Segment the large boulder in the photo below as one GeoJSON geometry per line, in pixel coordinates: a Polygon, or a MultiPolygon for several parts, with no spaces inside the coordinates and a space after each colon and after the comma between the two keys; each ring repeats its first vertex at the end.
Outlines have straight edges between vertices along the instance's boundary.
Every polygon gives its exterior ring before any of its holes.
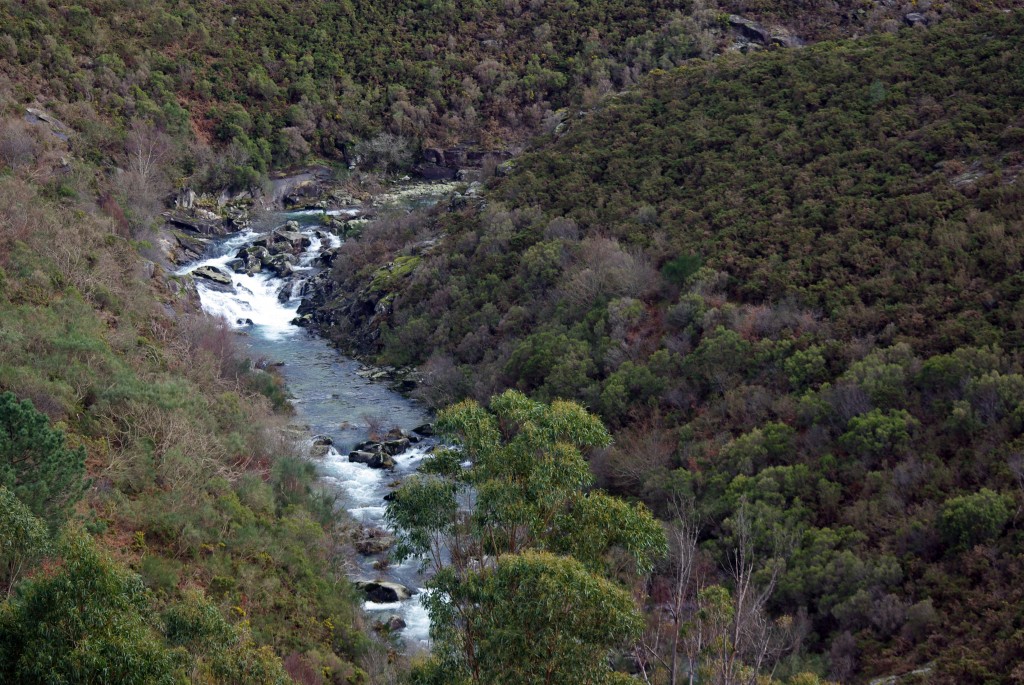
{"type": "Polygon", "coordinates": [[[390,440],[384,443],[384,451],[391,456],[395,456],[409,449],[411,444],[409,438],[404,437],[394,440],[390,440]]]}
{"type": "Polygon", "coordinates": [[[415,592],[402,584],[388,581],[378,580],[372,581],[355,581],[356,587],[364,591],[368,599],[375,602],[382,603],[391,603],[410,599],[415,592]]]}
{"type": "Polygon", "coordinates": [[[421,425],[414,428],[413,432],[425,437],[429,437],[434,436],[435,432],[434,427],[432,423],[426,423],[421,425]]]}
{"type": "Polygon", "coordinates": [[[426,162],[417,166],[415,170],[423,179],[432,181],[437,180],[454,180],[458,174],[457,169],[430,162],[426,162]]]}
{"type": "Polygon", "coordinates": [[[386,553],[397,541],[395,536],[380,528],[365,527],[353,538],[353,545],[360,554],[368,556],[386,553]]]}
{"type": "Polygon", "coordinates": [[[348,457],[349,462],[354,463],[369,464],[374,460],[379,458],[379,453],[360,450],[353,450],[348,457]]]}
{"type": "Polygon", "coordinates": [[[211,265],[206,265],[197,268],[192,272],[194,276],[205,279],[219,285],[231,287],[233,281],[230,275],[226,272],[218,268],[211,265]]]}
{"type": "Polygon", "coordinates": [[[768,44],[771,38],[770,33],[763,27],[759,24],[751,20],[735,15],[729,15],[728,20],[729,24],[748,40],[762,44],[768,44]]]}
{"type": "Polygon", "coordinates": [[[223,220],[215,215],[213,219],[194,216],[181,211],[174,211],[163,214],[168,223],[176,227],[204,235],[223,235],[227,233],[228,229],[223,220]]]}

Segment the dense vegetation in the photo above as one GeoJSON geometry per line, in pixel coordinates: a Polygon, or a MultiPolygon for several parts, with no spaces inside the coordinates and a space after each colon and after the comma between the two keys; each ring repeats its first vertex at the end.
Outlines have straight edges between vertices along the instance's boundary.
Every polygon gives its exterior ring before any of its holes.
{"type": "MultiPolygon", "coordinates": [[[[270,0],[219,3],[160,0],[151,3],[89,0],[74,4],[37,0],[0,5],[0,89],[10,88],[17,102],[51,105],[82,137],[81,153],[100,161],[120,154],[131,120],[145,120],[178,141],[176,176],[192,176],[195,183],[245,185],[255,183],[272,168],[294,164],[313,154],[354,159],[361,151],[357,144],[383,131],[403,137],[405,141],[388,138],[393,147],[473,142],[490,148],[524,140],[528,134],[558,123],[554,112],[564,106],[591,107],[602,95],[632,86],[642,74],[726,49],[732,41],[727,22],[729,12],[745,12],[812,39],[897,27],[906,8],[880,4],[866,9],[863,3],[722,2],[658,0],[641,4],[606,0],[477,0],[473,2],[270,0]]],[[[927,12],[932,19],[971,11],[970,3],[953,3],[927,12]]]]}
{"type": "MultiPolygon", "coordinates": [[[[424,364],[424,397],[439,404],[468,395],[481,399],[510,386],[541,400],[576,399],[601,415],[616,431],[615,443],[591,460],[601,484],[696,528],[700,551],[691,567],[681,543],[650,587],[649,668],[674,660],[680,643],[665,651],[683,623],[664,608],[706,602],[706,617],[726,612],[744,585],[734,572],[724,599],[708,589],[746,539],[771,614],[791,617],[792,643],[771,653],[779,677],[807,670],[845,680],[932,664],[931,682],[1014,682],[1020,660],[1022,457],[1021,257],[1024,237],[1024,121],[1024,14],[1016,10],[850,42],[744,56],[732,55],[653,74],[636,89],[615,97],[516,161],[514,173],[491,184],[485,201],[416,221],[381,222],[345,247],[334,266],[339,293],[364,292],[384,262],[404,257],[404,275],[373,291],[381,336],[371,351],[390,364],[424,364]]],[[[368,341],[363,321],[339,321],[338,338],[368,341]]]]}
{"type": "Polygon", "coordinates": [[[353,588],[344,576],[345,536],[330,499],[316,489],[313,465],[298,457],[282,433],[288,410],[279,381],[236,353],[230,331],[198,314],[185,286],[139,256],[151,248],[126,238],[122,225],[101,213],[91,189],[95,177],[84,164],[71,173],[52,170],[47,140],[40,139],[37,150],[0,174],[0,595],[0,681],[15,683],[283,683],[309,672],[305,682],[363,683],[367,674],[355,664],[369,649],[353,588]]]}
{"type": "Polygon", "coordinates": [[[431,618],[434,646],[431,660],[412,676],[417,683],[482,685],[488,683],[559,684],[624,682],[610,667],[616,649],[638,637],[643,624],[628,588],[618,584],[650,570],[653,560],[664,555],[666,544],[661,526],[642,505],[634,507],[597,491],[585,492],[594,479],[583,456],[583,450],[609,443],[609,435],[601,422],[578,405],[562,401],[546,406],[512,390],[491,399],[489,412],[472,400],[453,406],[440,414],[438,425],[453,443],[425,461],[420,473],[403,483],[388,506],[388,518],[403,535],[397,556],[417,556],[435,568],[426,602],[431,618]],[[460,510],[460,502],[472,500],[468,516],[460,510]]]}

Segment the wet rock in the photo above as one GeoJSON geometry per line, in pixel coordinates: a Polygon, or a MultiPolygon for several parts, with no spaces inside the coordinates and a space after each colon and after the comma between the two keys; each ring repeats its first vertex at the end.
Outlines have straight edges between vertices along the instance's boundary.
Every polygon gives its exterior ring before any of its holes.
{"type": "Polygon", "coordinates": [[[233,281],[229,274],[211,265],[205,265],[197,268],[192,272],[195,276],[206,279],[217,284],[227,286],[231,286],[233,281]]]}
{"type": "Polygon", "coordinates": [[[367,556],[385,553],[395,544],[396,538],[383,529],[366,527],[362,529],[355,537],[352,544],[359,553],[367,556]]]}
{"type": "Polygon", "coordinates": [[[333,445],[334,443],[333,439],[329,436],[325,435],[317,435],[313,437],[313,445],[333,445]]]}
{"type": "Polygon", "coordinates": [[[391,456],[396,456],[409,449],[411,444],[408,438],[403,438],[396,440],[391,440],[384,443],[384,451],[391,456]]]}
{"type": "Polygon", "coordinates": [[[249,326],[254,325],[253,319],[248,318],[236,318],[236,324],[242,326],[249,326]]]}
{"type": "Polygon", "coordinates": [[[414,428],[413,431],[421,436],[426,437],[431,437],[435,435],[434,425],[431,423],[426,423],[414,428]]]}
{"type": "Polygon", "coordinates": [[[407,625],[405,621],[399,616],[393,613],[384,620],[378,620],[375,624],[375,629],[379,632],[396,632],[404,629],[407,625]]]}
{"type": "Polygon", "coordinates": [[[285,242],[294,249],[303,249],[310,246],[312,240],[309,236],[299,232],[297,223],[294,230],[288,226],[282,229],[278,229],[273,233],[274,243],[285,242]]]}
{"type": "Polygon", "coordinates": [[[379,453],[372,452],[368,452],[361,450],[355,450],[349,454],[348,458],[350,463],[360,463],[369,465],[373,460],[381,458],[380,457],[379,453]]]}
{"type": "Polygon", "coordinates": [[[415,592],[402,584],[388,581],[378,580],[372,581],[355,581],[356,587],[364,591],[368,599],[375,602],[382,603],[391,603],[410,599],[415,592]]]}
{"type": "Polygon", "coordinates": [[[313,458],[321,459],[326,457],[330,451],[330,447],[327,445],[313,445],[310,449],[310,456],[313,458]]]}
{"type": "Polygon", "coordinates": [[[246,264],[244,260],[239,258],[235,258],[226,262],[225,266],[230,269],[236,273],[243,273],[246,269],[246,264]]]}
{"type": "Polygon", "coordinates": [[[376,451],[372,452],[361,450],[355,450],[349,454],[349,461],[353,463],[361,463],[375,469],[394,469],[396,464],[391,455],[381,451],[376,451]]]}
{"type": "Polygon", "coordinates": [[[173,262],[177,264],[182,264],[193,261],[200,258],[204,253],[210,241],[203,237],[196,235],[174,231],[174,237],[175,245],[170,246],[170,256],[173,262]]]}

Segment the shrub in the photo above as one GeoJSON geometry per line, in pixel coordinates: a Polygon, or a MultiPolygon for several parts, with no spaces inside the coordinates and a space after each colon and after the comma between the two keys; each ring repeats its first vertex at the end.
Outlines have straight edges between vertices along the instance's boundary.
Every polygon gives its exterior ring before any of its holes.
{"type": "Polygon", "coordinates": [[[963,551],[992,540],[1000,534],[1012,515],[1012,498],[984,488],[976,493],[954,497],[946,501],[939,515],[938,524],[939,530],[945,544],[953,551],[963,551]]]}

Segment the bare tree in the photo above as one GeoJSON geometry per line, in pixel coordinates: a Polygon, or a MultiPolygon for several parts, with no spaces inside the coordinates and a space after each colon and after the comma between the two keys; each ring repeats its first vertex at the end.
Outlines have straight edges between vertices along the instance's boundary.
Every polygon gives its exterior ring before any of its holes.
{"type": "Polygon", "coordinates": [[[699,549],[697,545],[700,529],[694,502],[677,496],[671,504],[672,518],[666,525],[670,551],[669,578],[671,582],[669,600],[657,609],[652,623],[641,642],[634,647],[634,657],[646,682],[650,683],[650,672],[663,668],[668,674],[668,685],[677,685],[681,680],[683,669],[680,658],[685,651],[687,659],[686,671],[692,684],[696,671],[700,653],[704,645],[698,634],[684,636],[684,625],[691,619],[693,601],[705,581],[699,569],[699,549]]]}
{"type": "Polygon", "coordinates": [[[125,143],[125,154],[126,172],[124,178],[123,190],[134,208],[144,215],[155,214],[159,209],[162,197],[169,189],[169,182],[167,176],[167,167],[172,161],[173,149],[169,136],[150,123],[136,120],[131,124],[125,143]]]}
{"type": "Polygon", "coordinates": [[[769,662],[774,663],[788,641],[790,620],[772,621],[765,610],[785,563],[782,560],[785,548],[789,546],[785,539],[777,539],[773,557],[762,564],[755,553],[752,536],[752,526],[745,502],[742,502],[734,518],[736,545],[730,557],[729,569],[733,586],[734,614],[732,630],[732,647],[726,661],[729,677],[722,685],[744,682],[755,685],[758,676],[769,662]],[[759,587],[755,582],[755,574],[762,570],[767,571],[767,579],[759,587]]]}

